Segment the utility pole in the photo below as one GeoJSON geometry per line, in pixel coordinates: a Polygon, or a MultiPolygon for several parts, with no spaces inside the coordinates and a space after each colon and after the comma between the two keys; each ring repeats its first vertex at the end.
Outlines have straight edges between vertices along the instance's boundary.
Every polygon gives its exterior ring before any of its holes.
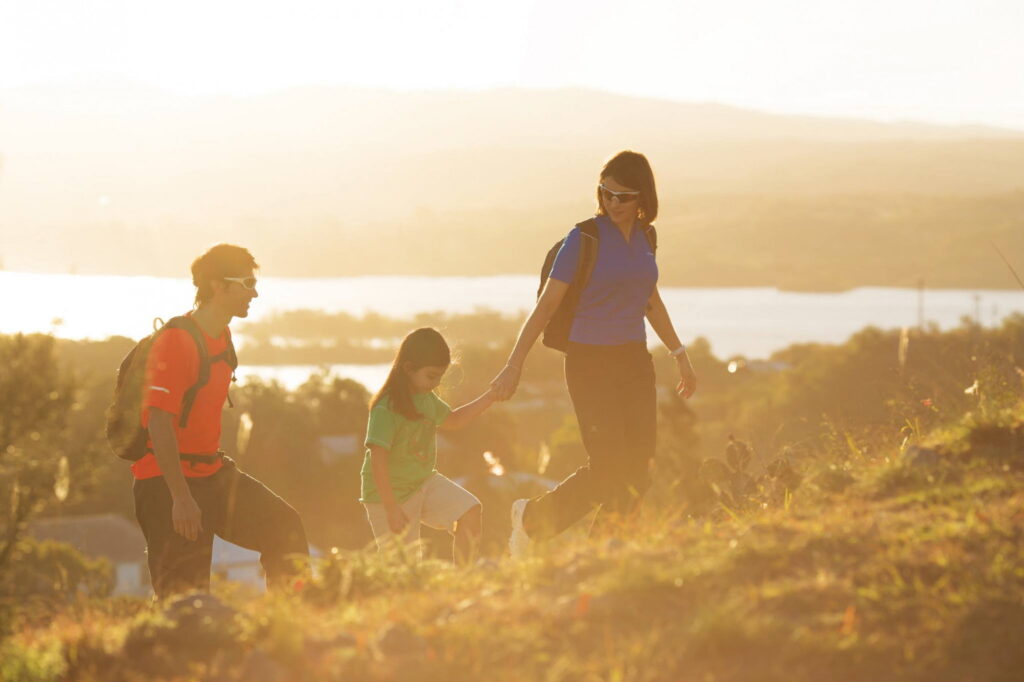
{"type": "Polygon", "coordinates": [[[923,277],[918,279],[918,324],[918,329],[920,333],[924,333],[924,299],[925,281],[923,277]]]}

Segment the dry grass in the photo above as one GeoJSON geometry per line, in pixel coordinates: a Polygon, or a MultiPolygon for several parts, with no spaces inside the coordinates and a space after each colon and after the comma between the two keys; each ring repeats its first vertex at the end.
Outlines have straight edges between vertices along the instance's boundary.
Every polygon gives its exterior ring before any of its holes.
{"type": "Polygon", "coordinates": [[[842,469],[842,486],[834,470],[805,471],[805,483],[783,503],[707,521],[653,511],[605,536],[548,544],[526,561],[486,560],[469,569],[358,552],[333,554],[318,576],[290,596],[256,597],[224,586],[216,592],[221,604],[170,614],[136,603],[83,604],[51,622],[28,625],[0,645],[0,670],[6,680],[410,680],[595,680],[798,681],[1018,680],[1024,659],[1019,640],[1024,621],[1024,408],[1015,408],[979,420],[970,416],[925,440],[932,448],[859,459],[842,469]]]}

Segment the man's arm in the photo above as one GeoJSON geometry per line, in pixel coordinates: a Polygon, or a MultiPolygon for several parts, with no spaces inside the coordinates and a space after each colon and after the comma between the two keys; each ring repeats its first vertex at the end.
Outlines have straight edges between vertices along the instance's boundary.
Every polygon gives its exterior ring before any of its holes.
{"type": "Polygon", "coordinates": [[[174,415],[155,407],[150,407],[148,428],[159,467],[172,498],[172,521],[175,532],[190,540],[196,540],[202,530],[200,509],[193,497],[181,469],[179,449],[173,425],[174,415]]]}

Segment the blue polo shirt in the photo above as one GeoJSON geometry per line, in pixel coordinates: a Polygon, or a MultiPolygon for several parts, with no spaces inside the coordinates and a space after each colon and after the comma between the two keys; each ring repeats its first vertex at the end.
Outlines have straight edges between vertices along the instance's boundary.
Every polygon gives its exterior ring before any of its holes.
{"type": "MultiPolygon", "coordinates": [[[[570,342],[595,345],[614,345],[632,342],[646,342],[645,314],[647,302],[657,284],[658,272],[654,254],[643,231],[635,226],[628,243],[620,231],[607,216],[597,216],[599,246],[592,274],[582,293],[569,337],[570,342]]],[[[581,239],[585,238],[577,227],[570,231],[556,257],[549,277],[569,284],[573,279],[578,261],[581,239]]]]}

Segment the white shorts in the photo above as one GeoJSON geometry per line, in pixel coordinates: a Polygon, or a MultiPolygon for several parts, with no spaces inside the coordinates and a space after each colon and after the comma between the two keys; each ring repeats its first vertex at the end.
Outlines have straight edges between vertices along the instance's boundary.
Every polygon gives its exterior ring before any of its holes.
{"type": "MultiPolygon", "coordinates": [[[[410,522],[400,537],[404,543],[416,542],[420,537],[420,524],[439,530],[454,531],[455,523],[467,512],[475,506],[480,505],[480,501],[471,493],[439,473],[434,472],[417,491],[400,505],[410,522]]],[[[371,528],[379,548],[392,540],[394,536],[390,529],[385,508],[382,503],[364,503],[371,528]]]]}

